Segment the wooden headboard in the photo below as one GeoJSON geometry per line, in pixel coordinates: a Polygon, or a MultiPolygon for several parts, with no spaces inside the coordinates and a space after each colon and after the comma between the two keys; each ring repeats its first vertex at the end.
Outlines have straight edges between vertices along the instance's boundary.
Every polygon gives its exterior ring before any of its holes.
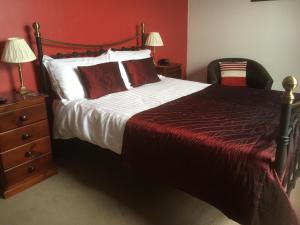
{"type": "Polygon", "coordinates": [[[58,52],[50,57],[57,58],[83,57],[86,56],[96,56],[101,54],[105,52],[108,48],[112,48],[114,50],[137,50],[145,48],[145,27],[144,23],[138,24],[136,31],[136,35],[130,37],[123,40],[115,41],[111,43],[99,44],[85,44],[64,42],[53,40],[48,39],[41,36],[41,27],[38,22],[34,22],[33,25],[36,42],[38,53],[38,63],[40,76],[39,87],[39,91],[45,94],[52,95],[51,90],[51,84],[50,84],[46,69],[43,64],[42,61],[44,53],[43,50],[43,45],[48,46],[72,49],[84,49],[81,51],[74,51],[67,53],[62,53],[58,52]],[[128,47],[119,47],[120,46],[133,41],[136,40],[136,45],[128,47]],[[119,48],[113,48],[117,47],[119,48]]]}

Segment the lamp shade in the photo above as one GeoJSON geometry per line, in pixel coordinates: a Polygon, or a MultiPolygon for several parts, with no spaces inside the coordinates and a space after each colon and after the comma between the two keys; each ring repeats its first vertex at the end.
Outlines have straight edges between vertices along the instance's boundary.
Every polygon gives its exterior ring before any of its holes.
{"type": "Polygon", "coordinates": [[[146,46],[162,46],[164,45],[160,35],[158,32],[150,32],[145,43],[146,46]]]}
{"type": "Polygon", "coordinates": [[[36,58],[35,54],[33,52],[24,39],[16,37],[12,38],[8,38],[8,39],[5,44],[1,59],[1,61],[9,63],[20,63],[29,62],[35,60],[36,58]]]}

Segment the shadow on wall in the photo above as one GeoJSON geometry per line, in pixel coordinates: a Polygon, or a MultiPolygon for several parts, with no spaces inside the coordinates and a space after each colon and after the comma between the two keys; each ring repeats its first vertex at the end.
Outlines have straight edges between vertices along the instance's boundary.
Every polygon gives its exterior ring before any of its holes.
{"type": "MultiPolygon", "coordinates": [[[[27,25],[24,26],[24,31],[26,35],[26,38],[25,38],[28,43],[30,47],[34,52],[37,58],[38,58],[37,52],[35,52],[35,47],[36,43],[34,39],[33,41],[33,35],[32,37],[33,31],[33,30],[31,26],[27,25]]],[[[37,84],[37,90],[41,90],[41,79],[39,75],[39,68],[38,59],[35,60],[35,61],[31,63],[32,69],[34,72],[35,83],[37,84]]]]}
{"type": "Polygon", "coordinates": [[[206,83],[207,81],[207,67],[202,67],[200,68],[199,68],[187,74],[187,80],[196,81],[198,81],[206,83]]]}
{"type": "MultiPolygon", "coordinates": [[[[5,75],[8,76],[9,84],[12,88],[13,91],[15,91],[14,84],[15,82],[13,74],[13,66],[15,66],[7,63],[1,62],[0,61],[0,75],[3,76],[4,76],[4,75],[1,71],[7,71],[7,75],[6,73],[5,75]]],[[[0,44],[0,58],[1,58],[3,51],[5,43],[5,41],[1,41],[0,44]]]]}

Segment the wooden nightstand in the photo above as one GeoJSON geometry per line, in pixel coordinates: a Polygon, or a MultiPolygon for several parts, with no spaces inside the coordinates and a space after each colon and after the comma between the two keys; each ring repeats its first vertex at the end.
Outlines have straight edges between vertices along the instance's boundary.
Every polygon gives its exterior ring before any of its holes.
{"type": "Polygon", "coordinates": [[[177,63],[170,63],[170,64],[165,66],[159,65],[157,65],[155,66],[158,74],[169,77],[174,78],[182,79],[182,73],[181,64],[177,63]]]}
{"type": "Polygon", "coordinates": [[[45,102],[45,96],[36,94],[24,96],[13,93],[3,95],[1,93],[1,97],[5,97],[9,100],[4,104],[0,104],[0,184],[1,192],[4,198],[9,197],[56,173],[57,171],[52,161],[52,157],[48,124],[46,107],[45,102]]]}

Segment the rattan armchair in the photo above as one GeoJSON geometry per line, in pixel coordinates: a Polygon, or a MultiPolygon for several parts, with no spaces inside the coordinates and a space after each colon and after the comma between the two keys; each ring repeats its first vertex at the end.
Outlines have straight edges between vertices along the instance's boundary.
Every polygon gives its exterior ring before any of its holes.
{"type": "Polygon", "coordinates": [[[207,74],[207,82],[213,84],[220,83],[221,78],[220,67],[219,62],[232,62],[247,61],[247,65],[246,78],[247,86],[253,88],[257,88],[270,90],[272,86],[273,82],[272,78],[265,68],[259,63],[253,60],[248,59],[244,58],[221,58],[223,59],[218,59],[213,61],[208,65],[207,74]]]}

